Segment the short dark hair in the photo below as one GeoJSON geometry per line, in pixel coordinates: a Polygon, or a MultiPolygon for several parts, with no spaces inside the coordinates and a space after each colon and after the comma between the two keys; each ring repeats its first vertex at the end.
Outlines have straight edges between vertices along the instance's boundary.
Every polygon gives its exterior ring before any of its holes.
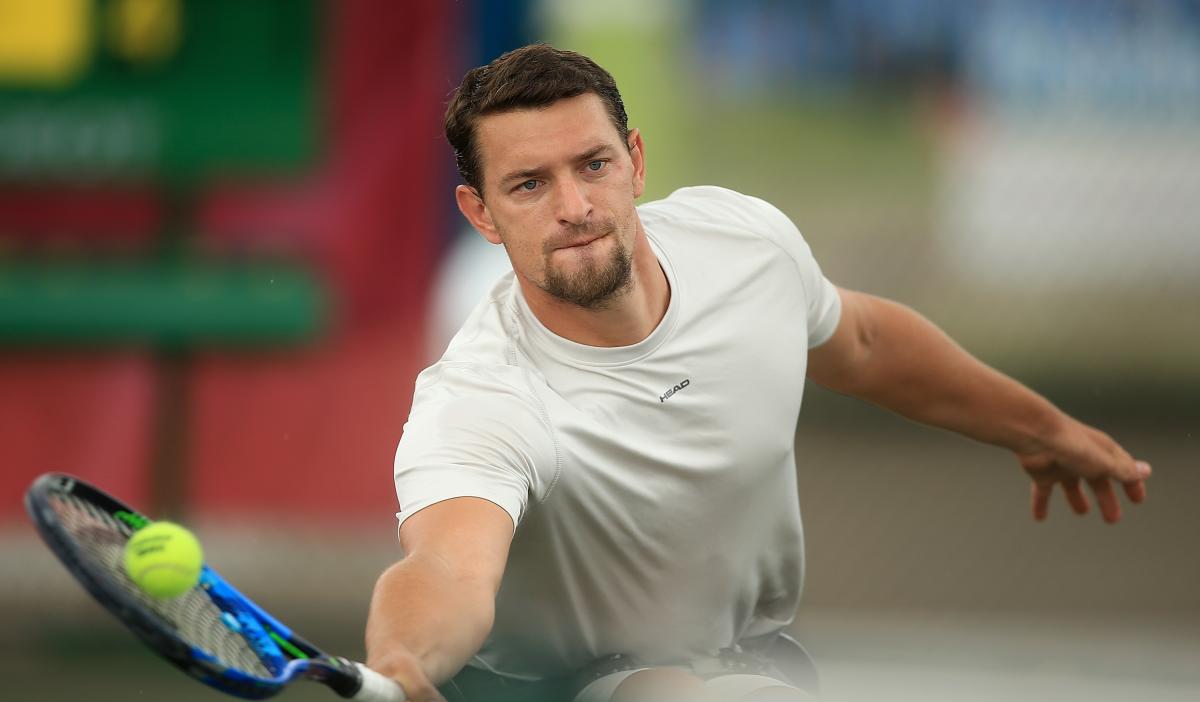
{"type": "Polygon", "coordinates": [[[561,99],[573,97],[591,92],[599,96],[605,104],[612,122],[623,142],[628,138],[628,120],[624,105],[613,76],[588,57],[543,43],[525,46],[506,53],[486,65],[468,71],[459,86],[452,94],[444,118],[445,135],[454,151],[458,171],[467,184],[481,192],[478,149],[475,140],[475,126],[479,117],[513,110],[546,107],[561,99]]]}

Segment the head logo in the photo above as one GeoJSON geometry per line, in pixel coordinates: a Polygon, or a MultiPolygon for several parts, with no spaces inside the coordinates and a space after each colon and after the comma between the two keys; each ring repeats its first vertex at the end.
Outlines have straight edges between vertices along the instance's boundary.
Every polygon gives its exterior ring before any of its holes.
{"type": "Polygon", "coordinates": [[[142,515],[123,510],[119,510],[112,514],[116,519],[130,526],[136,531],[146,526],[151,521],[142,515]]]}
{"type": "Polygon", "coordinates": [[[673,387],[667,390],[664,394],[660,395],[660,403],[663,403],[677,393],[690,385],[690,379],[685,379],[673,387]]]}

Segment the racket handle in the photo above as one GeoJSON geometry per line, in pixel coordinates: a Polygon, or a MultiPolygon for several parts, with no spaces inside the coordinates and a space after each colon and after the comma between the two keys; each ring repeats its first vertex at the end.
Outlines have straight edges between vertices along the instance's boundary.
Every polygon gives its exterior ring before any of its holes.
{"type": "Polygon", "coordinates": [[[404,702],[407,698],[401,687],[393,680],[388,678],[358,662],[353,663],[358,670],[362,680],[362,685],[359,690],[351,699],[361,702],[404,702]]]}

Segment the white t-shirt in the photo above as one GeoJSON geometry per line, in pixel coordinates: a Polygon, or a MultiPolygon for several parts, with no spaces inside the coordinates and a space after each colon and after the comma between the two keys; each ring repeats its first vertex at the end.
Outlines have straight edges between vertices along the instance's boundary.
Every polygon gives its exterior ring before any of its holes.
{"type": "Polygon", "coordinates": [[[507,510],[517,527],[497,602],[494,628],[471,665],[527,680],[575,670],[602,656],[622,652],[656,664],[709,655],[745,637],[776,631],[791,621],[798,604],[803,576],[803,541],[795,475],[794,438],[806,372],[807,350],[830,338],[840,318],[839,295],[822,274],[803,238],[785,214],[761,200],[716,187],[692,187],[637,208],[671,289],[668,311],[656,329],[637,345],[615,348],[589,347],[558,337],[533,316],[511,272],[501,279],[456,335],[442,359],[421,374],[394,466],[401,521],[428,505],[461,495],[485,498],[507,510]]]}

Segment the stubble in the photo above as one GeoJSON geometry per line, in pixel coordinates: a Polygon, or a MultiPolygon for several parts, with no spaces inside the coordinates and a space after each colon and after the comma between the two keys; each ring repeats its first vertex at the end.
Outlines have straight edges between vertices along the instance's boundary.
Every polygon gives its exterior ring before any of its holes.
{"type": "Polygon", "coordinates": [[[551,264],[548,254],[545,278],[539,287],[548,294],[565,302],[590,310],[603,309],[632,284],[632,256],[617,236],[617,225],[610,222],[603,230],[606,236],[613,237],[611,252],[601,260],[585,259],[577,269],[569,273],[551,264]]]}

